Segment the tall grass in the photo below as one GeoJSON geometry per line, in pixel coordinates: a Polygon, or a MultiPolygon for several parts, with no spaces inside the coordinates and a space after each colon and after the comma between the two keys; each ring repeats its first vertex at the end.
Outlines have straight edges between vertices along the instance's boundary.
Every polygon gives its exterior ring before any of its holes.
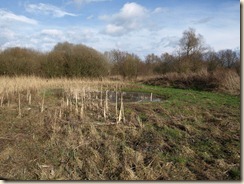
{"type": "Polygon", "coordinates": [[[81,79],[57,78],[47,79],[34,76],[29,76],[13,77],[3,76],[1,77],[0,78],[0,94],[4,92],[14,92],[30,90],[37,90],[50,87],[53,88],[62,88],[66,89],[75,88],[80,88],[83,86],[90,86],[90,88],[97,88],[102,85],[110,87],[117,85],[121,87],[127,83],[120,81],[113,81],[106,79],[101,80],[97,80],[87,79],[88,78],[81,79]]]}
{"type": "Polygon", "coordinates": [[[46,104],[46,98],[49,98],[50,93],[57,93],[56,96],[58,96],[61,105],[59,105],[59,117],[61,117],[65,110],[69,110],[69,112],[73,112],[83,120],[85,115],[85,110],[96,111],[99,115],[103,108],[103,112],[102,113],[105,120],[109,118],[118,119],[117,108],[117,104],[109,104],[108,96],[109,90],[116,90],[116,92],[121,89],[121,87],[126,85],[124,82],[118,81],[103,80],[103,81],[98,80],[78,79],[68,79],[64,78],[52,79],[46,79],[35,77],[21,77],[0,77],[0,106],[2,107],[7,104],[18,105],[18,114],[21,118],[21,111],[24,101],[29,106],[39,106],[40,112],[44,112],[45,108],[48,108],[46,104]],[[112,111],[115,109],[115,112],[110,112],[109,105],[115,106],[112,111]],[[22,99],[25,93],[26,98],[22,99]],[[66,98],[66,108],[65,105],[65,100],[66,98]]]}
{"type": "Polygon", "coordinates": [[[142,78],[141,77],[139,81],[144,83],[146,84],[162,86],[167,87],[171,87],[187,89],[193,89],[210,91],[214,91],[223,92],[235,95],[239,95],[240,93],[240,77],[235,71],[226,69],[224,70],[219,69],[211,73],[210,73],[205,70],[195,73],[169,73],[159,76],[154,76],[142,78]]]}

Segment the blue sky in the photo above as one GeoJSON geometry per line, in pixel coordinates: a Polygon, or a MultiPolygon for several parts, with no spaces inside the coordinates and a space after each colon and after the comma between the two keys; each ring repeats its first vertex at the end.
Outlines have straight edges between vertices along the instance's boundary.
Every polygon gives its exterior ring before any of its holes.
{"type": "Polygon", "coordinates": [[[236,0],[133,0],[131,1],[123,0],[32,0],[9,0],[0,2],[0,50],[17,46],[31,48],[41,51],[50,51],[56,43],[66,41],[77,44],[81,43],[94,48],[102,52],[117,49],[134,53],[142,57],[148,54],[153,53],[160,55],[165,52],[172,52],[177,49],[179,40],[182,36],[183,31],[190,27],[195,29],[197,33],[203,36],[206,44],[216,51],[223,49],[235,49],[240,47],[240,1],[236,0]]]}

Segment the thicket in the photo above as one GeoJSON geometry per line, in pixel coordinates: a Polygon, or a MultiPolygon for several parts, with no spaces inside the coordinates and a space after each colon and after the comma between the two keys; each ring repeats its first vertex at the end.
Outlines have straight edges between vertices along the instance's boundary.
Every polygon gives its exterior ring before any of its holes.
{"type": "Polygon", "coordinates": [[[94,49],[83,45],[76,45],[66,42],[64,43],[58,43],[51,52],[47,53],[42,53],[28,49],[22,48],[10,48],[4,51],[0,55],[0,75],[18,76],[19,75],[35,75],[45,77],[99,77],[108,75],[109,68],[108,63],[104,55],[100,53],[94,49]]]}
{"type": "Polygon", "coordinates": [[[93,77],[116,76],[121,76],[125,79],[134,79],[140,76],[145,76],[158,75],[175,72],[180,74],[185,73],[197,73],[202,71],[206,71],[210,73],[221,70],[226,69],[234,71],[240,76],[240,52],[227,49],[216,52],[206,46],[202,35],[196,33],[194,29],[190,28],[184,31],[177,48],[172,54],[165,52],[159,56],[152,53],[146,56],[144,60],[143,60],[133,53],[117,50],[108,51],[102,54],[94,49],[81,44],[75,45],[67,42],[59,43],[49,53],[42,53],[34,50],[23,48],[10,48],[5,50],[0,53],[0,75],[16,76],[23,75],[34,75],[44,77],[93,77]]]}
{"type": "Polygon", "coordinates": [[[186,74],[191,73],[207,72],[210,74],[221,71],[225,72],[231,70],[235,72],[240,76],[240,55],[239,51],[234,51],[230,49],[221,50],[216,52],[209,47],[205,44],[203,36],[196,33],[195,29],[190,28],[184,31],[182,37],[179,41],[178,47],[171,53],[166,52],[161,54],[161,56],[156,55],[153,53],[146,56],[144,60],[142,60],[134,54],[130,54],[119,50],[113,50],[105,53],[105,55],[109,61],[111,70],[110,75],[120,75],[124,77],[150,76],[159,75],[170,73],[186,74]],[[128,56],[130,56],[131,60],[125,59],[128,56]]]}
{"type": "Polygon", "coordinates": [[[239,95],[240,93],[240,76],[233,70],[223,69],[221,70],[217,70],[212,73],[205,71],[203,71],[196,73],[191,72],[186,74],[187,73],[179,73],[181,74],[174,72],[165,74],[158,76],[152,77],[148,77],[146,78],[144,77],[138,81],[145,84],[166,87],[171,87],[183,89],[191,89],[198,90],[211,91],[215,91],[222,92],[234,95],[239,95]]]}

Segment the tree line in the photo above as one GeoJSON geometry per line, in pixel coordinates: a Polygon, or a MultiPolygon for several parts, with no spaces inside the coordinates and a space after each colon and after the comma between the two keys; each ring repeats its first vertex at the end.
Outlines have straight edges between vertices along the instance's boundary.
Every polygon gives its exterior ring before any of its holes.
{"type": "Polygon", "coordinates": [[[118,50],[113,50],[101,53],[90,47],[80,44],[75,45],[67,42],[57,44],[50,52],[44,53],[29,49],[17,47],[13,48],[8,48],[0,53],[0,75],[16,76],[23,75],[34,75],[44,77],[101,77],[119,75],[125,78],[132,79],[140,76],[160,74],[164,74],[170,72],[186,73],[189,72],[196,72],[206,69],[209,73],[219,69],[230,69],[234,70],[240,75],[240,53],[229,49],[216,52],[206,47],[202,36],[193,29],[191,28],[184,31],[177,48],[173,53],[163,53],[159,56],[152,53],[147,55],[143,61],[138,55],[118,50]]]}

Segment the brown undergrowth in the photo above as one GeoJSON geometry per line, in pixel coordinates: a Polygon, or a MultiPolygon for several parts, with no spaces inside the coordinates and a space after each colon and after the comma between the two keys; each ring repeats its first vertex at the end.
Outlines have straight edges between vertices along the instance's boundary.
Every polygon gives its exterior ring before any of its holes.
{"type": "Polygon", "coordinates": [[[186,73],[188,74],[182,73],[183,74],[175,73],[170,73],[160,76],[152,77],[141,79],[139,77],[139,82],[141,82],[145,84],[161,86],[166,87],[172,87],[184,89],[192,89],[209,91],[213,91],[224,92],[230,94],[239,95],[240,93],[240,77],[235,71],[226,69],[224,70],[220,70],[210,73],[206,71],[202,71],[197,73],[186,73]]]}
{"type": "MultiPolygon", "coordinates": [[[[169,96],[163,88],[153,89],[137,85],[131,86],[129,84],[125,85],[130,89],[138,87],[142,90],[148,90],[159,95],[165,95],[169,98],[162,102],[124,103],[124,110],[125,120],[117,122],[116,104],[109,101],[105,119],[104,112],[106,101],[105,95],[101,104],[99,97],[92,97],[86,87],[86,97],[77,100],[78,112],[76,106],[76,92],[77,86],[75,82],[75,88],[64,90],[50,86],[31,91],[31,104],[29,101],[26,89],[17,92],[9,93],[8,98],[4,98],[0,111],[0,172],[2,177],[14,180],[240,180],[240,113],[238,109],[238,101],[237,97],[228,96],[175,89],[168,89],[175,91],[175,96],[169,96]],[[83,105],[83,115],[80,114],[83,105]],[[191,103],[194,98],[196,103],[191,103]],[[67,106],[68,97],[69,101],[67,106]]],[[[102,83],[103,95],[107,89],[115,90],[120,84],[102,83]]],[[[98,87],[89,83],[91,89],[98,87]]],[[[81,85],[81,94],[85,93],[81,85]]]]}

